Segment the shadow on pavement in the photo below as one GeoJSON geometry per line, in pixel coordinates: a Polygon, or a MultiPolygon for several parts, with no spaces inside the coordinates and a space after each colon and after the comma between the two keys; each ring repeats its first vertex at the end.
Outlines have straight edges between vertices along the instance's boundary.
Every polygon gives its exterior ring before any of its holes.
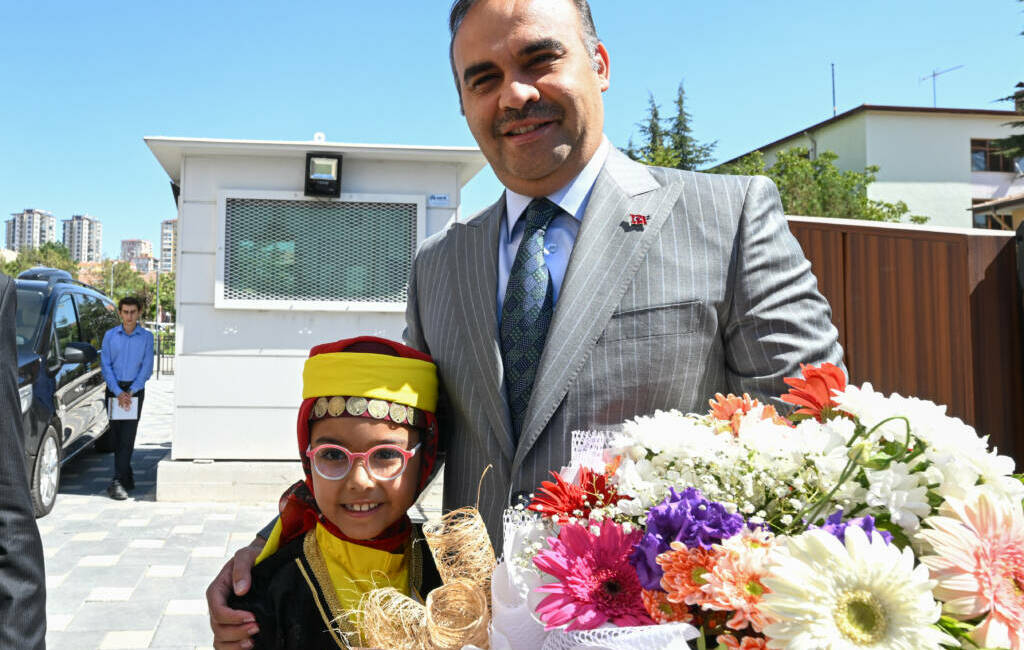
{"type": "MultiPolygon", "coordinates": [[[[113,454],[87,450],[78,455],[63,466],[60,482],[59,494],[88,495],[104,494],[113,477],[113,454]]],[[[132,457],[132,464],[136,485],[135,489],[129,492],[129,498],[138,501],[156,501],[156,476],[158,463],[170,455],[170,442],[136,447],[132,457]]]]}

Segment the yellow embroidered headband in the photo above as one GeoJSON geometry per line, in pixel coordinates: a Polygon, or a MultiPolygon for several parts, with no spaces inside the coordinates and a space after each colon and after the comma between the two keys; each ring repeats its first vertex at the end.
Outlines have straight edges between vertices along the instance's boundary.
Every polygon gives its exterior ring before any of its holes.
{"type": "Polygon", "coordinates": [[[423,426],[422,411],[435,412],[438,390],[436,366],[430,362],[411,358],[370,353],[350,352],[316,354],[306,360],[303,372],[303,399],[318,398],[313,407],[313,417],[318,419],[326,415],[337,416],[344,414],[382,419],[415,426],[423,426]]]}

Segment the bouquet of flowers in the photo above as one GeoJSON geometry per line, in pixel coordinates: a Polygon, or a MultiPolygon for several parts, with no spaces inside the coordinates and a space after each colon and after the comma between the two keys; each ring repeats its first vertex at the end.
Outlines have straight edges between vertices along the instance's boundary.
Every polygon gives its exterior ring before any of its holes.
{"type": "Polygon", "coordinates": [[[839,368],[827,365],[802,368],[802,377],[786,379],[791,390],[781,399],[799,408],[788,419],[748,396],[715,396],[706,415],[660,412],[626,422],[618,433],[575,432],[571,465],[541,485],[528,503],[506,513],[505,556],[492,578],[491,648],[667,647],[730,648],[1024,648],[1024,486],[1010,458],[989,449],[986,438],[930,401],[877,393],[870,384],[851,386],[839,368]]]}

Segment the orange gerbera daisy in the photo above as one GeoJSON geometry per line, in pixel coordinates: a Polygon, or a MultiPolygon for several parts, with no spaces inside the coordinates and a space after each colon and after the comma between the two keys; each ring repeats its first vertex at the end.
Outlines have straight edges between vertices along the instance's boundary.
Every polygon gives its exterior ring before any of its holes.
{"type": "Polygon", "coordinates": [[[731,650],[764,650],[767,648],[766,639],[761,637],[745,636],[740,641],[732,635],[719,635],[716,640],[720,645],[724,645],[731,650]]]}
{"type": "Polygon", "coordinates": [[[671,550],[657,556],[656,561],[662,567],[664,574],[661,580],[661,586],[670,602],[691,605],[700,604],[702,594],[701,587],[708,582],[705,578],[714,562],[713,555],[717,551],[698,548],[689,549],[680,542],[671,542],[671,550]]]}
{"type": "Polygon", "coordinates": [[[714,559],[714,563],[703,577],[707,582],[702,588],[702,607],[732,613],[724,625],[734,630],[743,630],[749,627],[758,633],[774,619],[761,612],[760,606],[763,594],[771,592],[761,581],[768,573],[768,559],[772,543],[767,534],[760,532],[750,532],[724,541],[714,559]]]}
{"type": "MultiPolygon", "coordinates": [[[[712,415],[718,420],[729,423],[733,435],[738,435],[741,418],[756,407],[761,406],[760,402],[745,393],[740,398],[730,393],[727,397],[718,392],[713,400],[709,400],[712,415]]],[[[790,422],[779,415],[773,406],[764,404],[761,414],[761,420],[771,419],[775,424],[792,426],[790,422]]]]}
{"type": "Polygon", "coordinates": [[[790,391],[781,396],[781,400],[801,407],[794,413],[812,416],[819,421],[824,421],[838,404],[834,399],[834,391],[846,389],[846,376],[842,370],[830,363],[824,363],[820,367],[801,364],[801,371],[803,378],[785,378],[784,382],[791,387],[790,391]]]}
{"type": "Polygon", "coordinates": [[[658,624],[677,622],[690,623],[694,618],[688,606],[683,603],[676,603],[669,600],[667,593],[659,590],[650,590],[644,589],[641,595],[645,609],[652,619],[658,624]]]}

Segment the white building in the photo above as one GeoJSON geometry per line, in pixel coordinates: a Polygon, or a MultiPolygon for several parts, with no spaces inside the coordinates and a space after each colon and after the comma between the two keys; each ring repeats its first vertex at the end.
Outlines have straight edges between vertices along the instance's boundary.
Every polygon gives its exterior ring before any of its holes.
{"type": "Polygon", "coordinates": [[[175,269],[175,262],[177,254],[177,219],[170,219],[161,222],[160,251],[159,265],[161,273],[173,273],[175,269]]]}
{"type": "Polygon", "coordinates": [[[408,278],[415,246],[459,214],[460,190],[486,163],[477,148],[222,140],[146,137],[147,144],[173,182],[178,211],[174,436],[171,460],[161,464],[158,474],[158,499],[194,497],[236,499],[274,498],[299,474],[294,435],[296,409],[301,400],[301,368],[312,345],[367,333],[401,340],[408,278]],[[339,198],[304,196],[307,152],[342,156],[339,198]]]}
{"type": "Polygon", "coordinates": [[[87,215],[74,215],[69,219],[63,220],[63,244],[70,251],[72,259],[77,262],[102,262],[102,225],[98,218],[87,215]]]}
{"type": "Polygon", "coordinates": [[[13,213],[11,218],[5,222],[6,228],[6,248],[17,251],[35,249],[47,242],[57,242],[56,231],[56,219],[53,214],[47,211],[28,208],[20,213],[13,213]]]}
{"type": "Polygon", "coordinates": [[[131,261],[137,258],[147,257],[152,258],[153,248],[152,244],[149,240],[135,239],[126,239],[121,241],[121,254],[120,259],[124,261],[131,261]]]}
{"type": "Polygon", "coordinates": [[[158,263],[152,256],[142,256],[140,257],[134,257],[130,259],[130,264],[135,271],[142,274],[148,274],[156,271],[158,263]]]}
{"type": "Polygon", "coordinates": [[[772,166],[778,152],[799,146],[807,148],[812,155],[829,150],[838,154],[837,166],[843,170],[862,171],[868,165],[878,165],[877,180],[868,187],[868,198],[890,202],[905,201],[911,213],[930,217],[930,225],[962,227],[1001,227],[998,223],[985,221],[984,214],[977,223],[972,218],[972,206],[1024,192],[1024,161],[1011,161],[993,153],[991,142],[1015,133],[1005,124],[1010,121],[1024,119],[1024,115],[1011,111],[862,105],[758,148],[765,156],[765,165],[772,166]]]}

